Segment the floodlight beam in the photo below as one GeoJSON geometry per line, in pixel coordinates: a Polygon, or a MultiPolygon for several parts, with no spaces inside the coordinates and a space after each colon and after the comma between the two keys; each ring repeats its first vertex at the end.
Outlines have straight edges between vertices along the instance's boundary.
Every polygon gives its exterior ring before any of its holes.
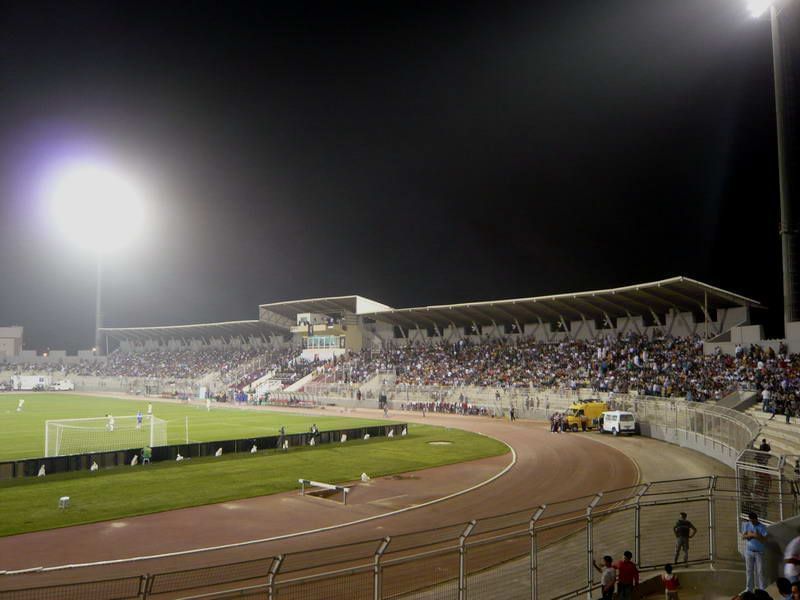
{"type": "Polygon", "coordinates": [[[78,245],[93,251],[96,262],[96,286],[94,354],[102,354],[102,341],[101,330],[103,326],[102,290],[103,260],[106,254],[120,248],[137,234],[143,219],[142,194],[135,182],[112,166],[101,162],[76,160],[62,165],[55,169],[45,181],[44,194],[54,222],[64,235],[78,245]]]}

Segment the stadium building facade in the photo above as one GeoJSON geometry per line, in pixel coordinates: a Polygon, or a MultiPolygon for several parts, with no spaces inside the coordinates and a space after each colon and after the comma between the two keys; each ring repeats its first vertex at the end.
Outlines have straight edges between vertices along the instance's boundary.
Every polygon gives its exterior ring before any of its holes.
{"type": "Polygon", "coordinates": [[[249,343],[279,346],[294,345],[307,360],[327,360],[346,351],[448,341],[524,337],[546,342],[569,340],[595,340],[605,336],[632,333],[646,335],[701,336],[710,352],[718,348],[731,353],[736,346],[763,342],[762,327],[751,324],[751,310],[763,308],[758,301],[685,277],[676,277],[659,281],[608,289],[533,297],[397,309],[357,295],[286,301],[259,305],[258,320],[165,327],[107,328],[101,330],[108,347],[119,345],[125,349],[161,346],[181,347],[219,343],[249,343]]]}

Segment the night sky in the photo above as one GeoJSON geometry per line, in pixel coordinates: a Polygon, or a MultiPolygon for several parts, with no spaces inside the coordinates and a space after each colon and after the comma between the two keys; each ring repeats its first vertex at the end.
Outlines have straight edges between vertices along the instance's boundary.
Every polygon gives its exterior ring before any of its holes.
{"type": "MultiPolygon", "coordinates": [[[[105,298],[107,326],[165,325],[256,318],[259,302],[356,293],[398,307],[507,298],[609,287],[685,275],[753,297],[772,308],[759,318],[771,327],[782,320],[776,140],[769,19],[751,20],[742,0],[376,3],[8,2],[0,15],[0,325],[24,325],[27,348],[82,349],[93,344],[95,259],[57,235],[39,201],[39,182],[50,165],[66,156],[104,156],[138,176],[148,187],[148,229],[136,243],[107,260],[105,298]]],[[[795,0],[782,14],[791,60],[799,45],[800,3],[795,0]]]]}

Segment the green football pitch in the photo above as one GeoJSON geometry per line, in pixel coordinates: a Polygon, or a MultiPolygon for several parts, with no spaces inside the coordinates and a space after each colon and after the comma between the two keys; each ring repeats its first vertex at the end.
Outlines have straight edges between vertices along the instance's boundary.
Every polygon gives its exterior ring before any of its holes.
{"type": "MultiPolygon", "coordinates": [[[[488,437],[456,429],[411,424],[407,436],[361,440],[276,451],[199,458],[183,461],[113,468],[0,481],[3,515],[0,521],[0,536],[114,519],[271,494],[296,489],[298,477],[333,483],[356,481],[364,471],[374,478],[508,453],[507,445],[488,437]],[[58,510],[57,499],[64,494],[72,498],[69,510],[58,510]]],[[[146,411],[148,400],[125,400],[61,394],[15,394],[0,394],[0,460],[43,455],[44,420],[62,418],[101,417],[107,413],[122,416],[146,411]],[[15,411],[19,397],[26,400],[22,412],[15,411]]],[[[274,434],[282,424],[288,433],[307,431],[313,422],[322,430],[355,427],[388,422],[323,415],[293,415],[288,413],[215,407],[209,412],[203,407],[153,402],[154,415],[167,420],[169,443],[185,442],[184,424],[188,415],[192,441],[212,441],[274,434]]]]}
{"type": "MultiPolygon", "coordinates": [[[[154,416],[166,421],[168,444],[186,443],[187,417],[189,442],[217,441],[278,435],[280,426],[284,426],[286,433],[307,432],[314,422],[321,431],[383,424],[386,421],[348,418],[334,413],[330,416],[321,411],[319,415],[301,415],[262,410],[245,410],[224,404],[213,404],[209,412],[203,404],[186,404],[152,401],[154,416]]],[[[5,393],[0,396],[0,461],[44,457],[45,421],[49,419],[102,418],[108,413],[118,417],[135,415],[139,411],[146,415],[149,400],[111,398],[75,395],[36,393],[5,393]],[[19,399],[26,399],[21,412],[16,411],[19,399]]]]}

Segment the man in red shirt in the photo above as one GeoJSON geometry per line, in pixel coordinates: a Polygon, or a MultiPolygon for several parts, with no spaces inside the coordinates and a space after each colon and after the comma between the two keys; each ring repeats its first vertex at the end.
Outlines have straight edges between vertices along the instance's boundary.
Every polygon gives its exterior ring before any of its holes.
{"type": "Polygon", "coordinates": [[[630,551],[625,551],[623,559],[615,562],[613,566],[617,571],[617,576],[618,586],[617,591],[619,600],[631,600],[633,588],[639,584],[639,573],[637,567],[631,560],[633,555],[630,551]]]}

